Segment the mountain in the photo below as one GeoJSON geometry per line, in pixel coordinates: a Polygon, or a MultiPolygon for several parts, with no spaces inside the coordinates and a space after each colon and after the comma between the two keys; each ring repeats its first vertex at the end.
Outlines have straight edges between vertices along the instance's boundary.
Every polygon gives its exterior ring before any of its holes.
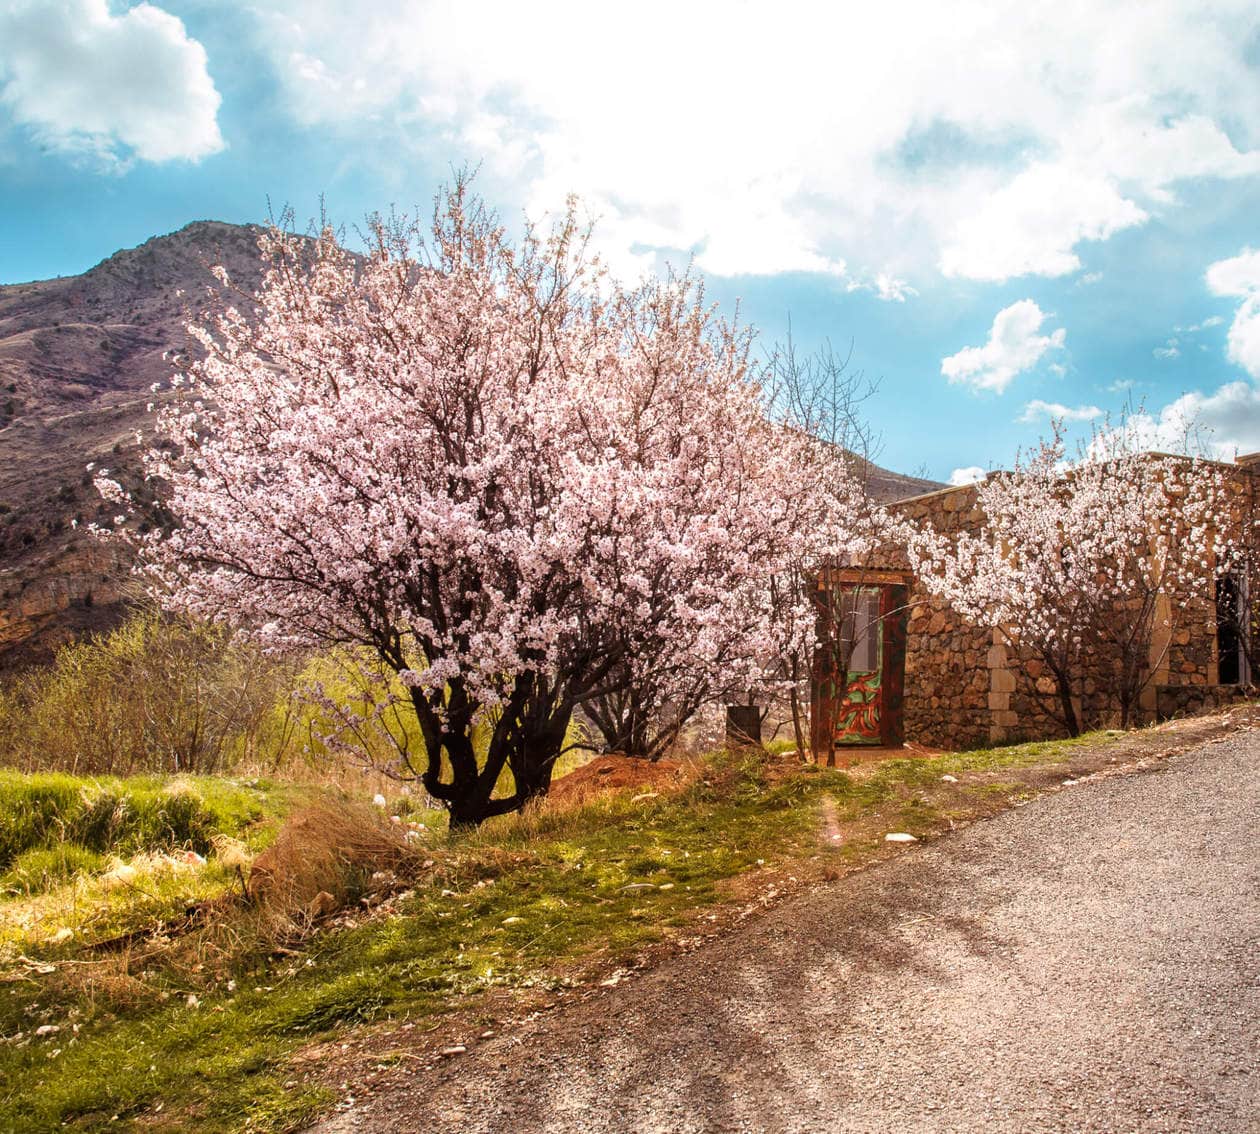
{"type": "MultiPolygon", "coordinates": [[[[256,227],[201,221],[116,254],[79,276],[0,287],[0,670],[48,658],[57,645],[120,620],[128,586],[126,554],[120,547],[94,540],[83,528],[110,515],[92,486],[88,463],[108,468],[130,486],[139,484],[140,434],[146,430],[152,386],[170,378],[172,357],[190,349],[185,324],[214,282],[208,268],[223,264],[236,284],[252,292],[261,276],[256,227]]],[[[941,487],[934,482],[908,477],[871,465],[869,471],[872,492],[881,499],[896,499],[941,487]]],[[[141,488],[136,497],[150,512],[147,522],[162,522],[161,504],[141,488]]]]}
{"type": "Polygon", "coordinates": [[[897,473],[858,458],[858,475],[864,477],[869,496],[882,503],[888,503],[935,491],[947,487],[945,484],[925,478],[897,473]]]}
{"type": "Polygon", "coordinates": [[[214,282],[207,268],[222,263],[238,283],[252,290],[261,278],[256,229],[214,222],[199,222],[114,255],[80,276],[0,287],[0,668],[47,657],[55,646],[83,632],[108,626],[119,620],[127,563],[121,549],[95,541],[81,525],[107,515],[84,467],[91,461],[117,470],[130,480],[141,467],[136,432],[145,429],[152,385],[170,378],[169,352],[187,350],[186,318],[214,282]]]}

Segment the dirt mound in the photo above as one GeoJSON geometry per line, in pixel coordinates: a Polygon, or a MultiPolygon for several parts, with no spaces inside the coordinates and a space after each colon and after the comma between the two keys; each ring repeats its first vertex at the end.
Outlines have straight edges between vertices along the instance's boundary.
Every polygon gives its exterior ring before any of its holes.
{"type": "Polygon", "coordinates": [[[586,764],[553,782],[548,797],[550,803],[569,805],[582,802],[602,793],[635,789],[639,792],[657,791],[678,786],[686,779],[686,766],[678,761],[664,759],[654,762],[613,753],[596,757],[586,764]]]}

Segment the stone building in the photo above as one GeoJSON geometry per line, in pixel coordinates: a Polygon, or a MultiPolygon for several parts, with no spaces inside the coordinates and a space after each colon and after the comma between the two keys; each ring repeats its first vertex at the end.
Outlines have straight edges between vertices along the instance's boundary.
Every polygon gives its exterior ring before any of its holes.
{"type": "MultiPolygon", "coordinates": [[[[827,747],[830,733],[838,745],[899,745],[907,740],[931,747],[958,749],[1064,735],[1063,725],[1044,703],[1056,687],[1032,657],[1016,658],[1000,631],[968,622],[941,600],[933,597],[894,552],[862,569],[832,569],[819,582],[819,588],[839,593],[841,601],[822,604],[824,610],[843,610],[842,627],[831,625],[828,613],[820,619],[820,636],[840,639],[851,652],[846,696],[838,699],[835,675],[825,672],[826,660],[817,662],[813,684],[814,750],[827,747]]],[[[1176,594],[1159,595],[1150,649],[1152,674],[1140,698],[1141,723],[1208,710],[1243,697],[1251,677],[1236,625],[1249,619],[1222,617],[1227,608],[1252,617],[1247,578],[1215,578],[1215,600],[1186,601],[1176,594]],[[1172,631],[1161,629],[1175,604],[1179,604],[1172,631]]],[[[890,507],[912,522],[927,523],[946,534],[980,530],[984,518],[972,485],[937,490],[898,501],[890,507]]],[[[1260,453],[1221,466],[1231,504],[1227,522],[1237,534],[1254,532],[1260,488],[1260,453]]],[[[1086,724],[1111,724],[1101,697],[1089,704],[1095,689],[1087,682],[1081,693],[1086,724]]],[[[835,651],[819,650],[821,660],[835,651]]]]}

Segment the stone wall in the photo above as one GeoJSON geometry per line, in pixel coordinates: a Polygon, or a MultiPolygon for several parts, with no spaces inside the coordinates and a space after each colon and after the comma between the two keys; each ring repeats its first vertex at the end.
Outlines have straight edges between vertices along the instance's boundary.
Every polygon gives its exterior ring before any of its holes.
{"type": "MultiPolygon", "coordinates": [[[[941,600],[932,597],[916,579],[910,589],[904,693],[905,732],[908,739],[933,747],[964,747],[988,743],[992,723],[991,680],[988,665],[991,632],[967,622],[941,600]]],[[[928,523],[949,534],[975,529],[982,520],[972,486],[935,492],[898,505],[898,509],[907,519],[928,523]]]]}
{"type": "Polygon", "coordinates": [[[1196,715],[1225,707],[1244,699],[1245,691],[1240,685],[1179,684],[1154,686],[1157,717],[1162,720],[1196,715]]]}
{"type": "MultiPolygon", "coordinates": [[[[912,580],[906,651],[904,710],[906,739],[933,747],[960,748],[1060,736],[1056,684],[1027,650],[1018,655],[999,630],[974,627],[912,580]]],[[[1151,647],[1152,678],[1140,701],[1139,722],[1205,711],[1240,698],[1241,687],[1219,685],[1215,602],[1170,594],[1159,598],[1151,647]]],[[[983,522],[975,488],[965,485],[902,501],[894,506],[902,516],[947,534],[979,530],[983,522]]],[[[1222,465],[1230,495],[1229,526],[1236,535],[1255,531],[1256,489],[1250,466],[1222,465]]],[[[1077,714],[1087,727],[1116,725],[1114,706],[1105,691],[1087,679],[1076,702],[1077,714]]],[[[1251,581],[1252,602],[1260,598],[1260,580],[1251,581]]],[[[889,556],[889,566],[905,567],[895,554],[889,556]]],[[[1204,568],[1215,576],[1214,564],[1204,568]]]]}

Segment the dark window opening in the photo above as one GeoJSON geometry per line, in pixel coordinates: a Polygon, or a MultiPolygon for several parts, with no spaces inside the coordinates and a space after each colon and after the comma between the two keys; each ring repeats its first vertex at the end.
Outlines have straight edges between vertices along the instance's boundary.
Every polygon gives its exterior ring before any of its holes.
{"type": "Polygon", "coordinates": [[[1240,684],[1242,679],[1241,600],[1240,586],[1234,576],[1223,576],[1216,580],[1216,624],[1218,671],[1218,682],[1223,685],[1240,684]]]}

